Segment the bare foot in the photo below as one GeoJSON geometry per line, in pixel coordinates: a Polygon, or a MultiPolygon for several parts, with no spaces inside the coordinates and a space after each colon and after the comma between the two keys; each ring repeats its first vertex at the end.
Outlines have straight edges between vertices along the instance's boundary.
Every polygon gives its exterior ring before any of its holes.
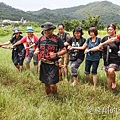
{"type": "Polygon", "coordinates": [[[67,79],[64,80],[68,83],[70,81],[67,79]]]}
{"type": "Polygon", "coordinates": [[[93,91],[96,91],[96,87],[93,87],[93,91]]]}
{"type": "Polygon", "coordinates": [[[73,87],[77,85],[77,82],[73,82],[70,86],[74,86],[73,87]]]}
{"type": "Polygon", "coordinates": [[[112,83],[112,89],[115,89],[116,87],[116,83],[112,83]]]}
{"type": "Polygon", "coordinates": [[[87,83],[86,84],[86,85],[90,85],[90,82],[89,82],[87,83]]]}

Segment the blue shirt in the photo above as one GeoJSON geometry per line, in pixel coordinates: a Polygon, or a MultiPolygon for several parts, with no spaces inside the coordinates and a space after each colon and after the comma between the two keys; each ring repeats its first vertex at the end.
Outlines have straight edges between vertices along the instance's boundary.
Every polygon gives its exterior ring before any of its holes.
{"type": "MultiPolygon", "coordinates": [[[[101,58],[100,51],[94,51],[96,52],[91,52],[87,53],[86,58],[86,60],[95,61],[101,60],[99,59],[101,58]]],[[[94,47],[99,45],[101,41],[101,38],[96,37],[96,41],[94,42],[92,42],[92,38],[87,39],[86,44],[88,45],[88,49],[90,49],[94,47]]]]}

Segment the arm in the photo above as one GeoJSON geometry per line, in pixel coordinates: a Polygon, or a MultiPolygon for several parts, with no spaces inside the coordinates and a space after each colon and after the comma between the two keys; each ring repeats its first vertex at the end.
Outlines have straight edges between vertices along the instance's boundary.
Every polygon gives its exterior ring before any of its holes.
{"type": "Polygon", "coordinates": [[[13,48],[15,46],[23,43],[24,47],[26,47],[24,43],[26,42],[27,38],[27,36],[24,37],[19,41],[12,45],[11,48],[13,48]]]}
{"type": "Polygon", "coordinates": [[[22,43],[23,42],[19,41],[17,42],[10,47],[12,50],[13,48],[13,47],[22,43]]]}
{"type": "Polygon", "coordinates": [[[0,41],[0,47],[3,45],[0,41]]]}
{"type": "Polygon", "coordinates": [[[66,43],[65,41],[64,46],[69,46],[70,45],[67,41],[66,43]]]}
{"type": "Polygon", "coordinates": [[[60,56],[64,55],[67,51],[65,47],[63,48],[59,51],[57,52],[58,56],[60,56]]]}
{"type": "Polygon", "coordinates": [[[50,53],[50,58],[53,58],[58,57],[64,55],[67,51],[65,47],[63,48],[59,51],[57,53],[51,52],[50,53]]]}
{"type": "Polygon", "coordinates": [[[9,41],[4,43],[2,44],[4,45],[8,45],[12,43],[9,41]]]}
{"type": "Polygon", "coordinates": [[[95,46],[97,47],[94,47],[90,49],[86,49],[84,53],[85,54],[87,54],[89,52],[94,52],[102,49],[99,48],[99,46],[95,46]]]}
{"type": "Polygon", "coordinates": [[[33,43],[31,46],[27,47],[24,48],[29,49],[35,46],[37,44],[33,43]]]}
{"type": "Polygon", "coordinates": [[[13,47],[22,43],[23,42],[19,41],[17,42],[13,45],[13,47]]]}
{"type": "Polygon", "coordinates": [[[0,46],[3,48],[10,49],[10,46],[5,46],[8,45],[12,42],[9,41],[4,43],[0,46]]]}
{"type": "Polygon", "coordinates": [[[38,55],[40,51],[38,47],[37,47],[34,53],[35,57],[36,56],[38,55]]]}
{"type": "Polygon", "coordinates": [[[10,46],[8,46],[2,45],[2,48],[10,49],[10,46]]]}
{"type": "Polygon", "coordinates": [[[106,41],[100,44],[99,47],[100,48],[105,45],[108,44],[112,43],[116,41],[120,40],[120,36],[116,36],[116,37],[109,39],[106,41]]]}

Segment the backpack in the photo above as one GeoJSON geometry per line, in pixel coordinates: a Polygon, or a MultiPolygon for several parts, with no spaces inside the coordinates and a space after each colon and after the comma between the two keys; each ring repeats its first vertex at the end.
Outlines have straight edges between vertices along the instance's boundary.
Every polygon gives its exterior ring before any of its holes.
{"type": "MultiPolygon", "coordinates": [[[[63,42],[66,42],[66,38],[69,33],[65,32],[64,31],[63,42]]],[[[60,37],[60,33],[56,34],[60,37]]]]}

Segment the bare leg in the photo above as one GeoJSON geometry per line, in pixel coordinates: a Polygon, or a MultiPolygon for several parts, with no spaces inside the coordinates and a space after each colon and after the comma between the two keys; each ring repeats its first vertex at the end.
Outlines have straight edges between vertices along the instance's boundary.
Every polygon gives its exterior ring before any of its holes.
{"type": "Polygon", "coordinates": [[[64,69],[65,77],[66,82],[68,82],[68,66],[66,65],[64,65],[64,69]]]}
{"type": "Polygon", "coordinates": [[[45,91],[48,96],[51,92],[50,85],[49,84],[45,84],[45,91]]]}
{"type": "Polygon", "coordinates": [[[38,65],[34,65],[35,69],[35,70],[38,74],[38,65]]]}
{"type": "Polygon", "coordinates": [[[97,89],[96,88],[97,83],[98,79],[98,78],[97,74],[94,74],[93,77],[93,81],[94,85],[93,90],[97,89]]]}
{"type": "Polygon", "coordinates": [[[51,84],[50,87],[51,92],[54,96],[57,92],[57,88],[56,84],[51,84]]]}
{"type": "Polygon", "coordinates": [[[23,66],[20,66],[19,69],[20,72],[22,72],[23,66]]]}
{"type": "Polygon", "coordinates": [[[30,70],[30,64],[28,63],[26,63],[26,68],[30,70]]]}
{"type": "Polygon", "coordinates": [[[109,89],[113,88],[114,90],[116,88],[115,77],[115,72],[113,71],[116,71],[112,68],[109,68],[107,72],[106,73],[107,77],[107,81],[109,89]]]}
{"type": "Polygon", "coordinates": [[[16,68],[20,71],[18,72],[22,72],[22,70],[23,66],[17,65],[16,64],[16,68]]]}
{"type": "Polygon", "coordinates": [[[19,70],[20,66],[19,65],[15,65],[18,70],[19,70]]]}
{"type": "Polygon", "coordinates": [[[88,74],[86,74],[86,78],[88,83],[87,83],[89,86],[90,82],[90,75],[88,74]]]}
{"type": "Polygon", "coordinates": [[[77,83],[78,85],[78,77],[73,76],[74,82],[70,85],[74,87],[74,85],[75,87],[77,83]]]}

